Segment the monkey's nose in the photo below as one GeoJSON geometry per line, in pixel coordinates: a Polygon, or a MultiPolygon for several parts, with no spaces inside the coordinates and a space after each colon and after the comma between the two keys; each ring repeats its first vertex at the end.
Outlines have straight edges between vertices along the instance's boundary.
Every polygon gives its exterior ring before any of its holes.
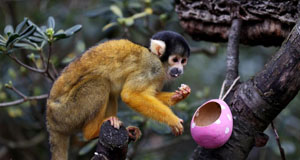
{"type": "Polygon", "coordinates": [[[181,70],[177,68],[173,68],[172,70],[171,68],[170,75],[173,77],[177,77],[182,74],[182,70],[181,70]]]}

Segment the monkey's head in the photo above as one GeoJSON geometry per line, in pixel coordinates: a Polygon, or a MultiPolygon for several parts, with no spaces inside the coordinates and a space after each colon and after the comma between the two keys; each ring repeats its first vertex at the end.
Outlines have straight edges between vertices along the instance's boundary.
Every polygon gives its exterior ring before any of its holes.
{"type": "Polygon", "coordinates": [[[189,46],[186,41],[182,36],[175,32],[169,31],[162,31],[157,33],[152,36],[150,45],[150,49],[153,54],[155,54],[160,57],[160,59],[164,64],[168,66],[166,71],[169,79],[173,79],[179,77],[182,73],[183,75],[183,68],[187,63],[190,54],[190,50],[189,46]]]}

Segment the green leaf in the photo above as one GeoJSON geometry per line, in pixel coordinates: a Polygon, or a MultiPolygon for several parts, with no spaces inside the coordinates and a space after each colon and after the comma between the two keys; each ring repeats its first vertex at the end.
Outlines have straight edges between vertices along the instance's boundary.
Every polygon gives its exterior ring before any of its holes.
{"type": "Polygon", "coordinates": [[[0,46],[5,46],[5,43],[4,43],[0,41],[0,46]]]}
{"type": "Polygon", "coordinates": [[[3,40],[5,43],[6,39],[1,35],[0,36],[0,40],[3,40]]]}
{"type": "Polygon", "coordinates": [[[117,23],[115,22],[111,22],[113,23],[110,23],[106,25],[102,28],[102,31],[105,31],[110,28],[117,25],[117,23]]]}
{"type": "Polygon", "coordinates": [[[22,39],[20,43],[24,42],[33,46],[37,49],[40,48],[36,43],[29,41],[31,40],[26,39],[22,39]]]}
{"type": "Polygon", "coordinates": [[[37,50],[35,47],[29,44],[25,43],[15,43],[14,46],[18,48],[21,48],[31,50],[37,50]]]}
{"type": "Polygon", "coordinates": [[[18,33],[20,33],[21,30],[24,26],[28,20],[29,19],[25,18],[24,19],[21,23],[17,25],[15,32],[18,33]]]}
{"type": "Polygon", "coordinates": [[[38,36],[39,35],[46,40],[47,38],[47,37],[44,33],[40,27],[35,24],[30,20],[28,20],[27,23],[27,25],[31,26],[31,25],[35,27],[37,32],[34,33],[35,36],[38,36]]]}
{"type": "Polygon", "coordinates": [[[10,34],[14,33],[13,27],[11,25],[7,25],[4,30],[4,33],[9,36],[10,34]]]}
{"type": "Polygon", "coordinates": [[[1,44],[2,43],[6,43],[6,40],[1,38],[0,39],[1,44]]]}
{"type": "Polygon", "coordinates": [[[54,29],[55,27],[55,21],[53,17],[51,15],[48,19],[48,28],[50,28],[54,29]]]}
{"type": "MultiPolygon", "coordinates": [[[[48,28],[45,26],[41,26],[40,28],[42,32],[46,32],[48,28]]],[[[54,32],[53,28],[52,29],[54,32]]]]}
{"type": "Polygon", "coordinates": [[[46,42],[47,41],[43,41],[40,46],[40,48],[43,48],[45,46],[46,42]]]}
{"type": "MultiPolygon", "coordinates": [[[[33,36],[44,39],[44,36],[42,35],[38,32],[34,32],[33,35],[33,36]]],[[[37,27],[36,30],[37,31],[37,27]]]]}
{"type": "Polygon", "coordinates": [[[70,36],[79,31],[82,27],[82,25],[78,24],[74,26],[66,30],[65,29],[65,34],[68,36],[70,36]]]}
{"type": "Polygon", "coordinates": [[[35,27],[32,25],[28,27],[19,35],[21,36],[20,39],[22,39],[29,36],[30,35],[36,30],[36,27],[35,27]]]}
{"type": "Polygon", "coordinates": [[[40,43],[44,41],[45,40],[39,37],[31,36],[29,36],[28,39],[33,42],[40,43]]]}
{"type": "Polygon", "coordinates": [[[125,25],[128,26],[132,26],[134,23],[134,18],[128,17],[130,18],[126,18],[125,21],[125,25]]]}
{"type": "Polygon", "coordinates": [[[41,37],[42,38],[46,40],[47,40],[47,36],[45,34],[42,30],[42,29],[36,26],[36,31],[38,32],[34,32],[37,34],[34,34],[35,36],[40,35],[41,37]]]}
{"type": "Polygon", "coordinates": [[[10,35],[6,43],[6,47],[11,46],[11,44],[13,44],[20,36],[18,34],[12,33],[14,34],[10,35]]]}
{"type": "Polygon", "coordinates": [[[111,5],[110,8],[113,13],[119,17],[122,18],[123,16],[121,9],[117,6],[115,5],[111,5]]]}
{"type": "Polygon", "coordinates": [[[56,33],[52,36],[55,38],[57,39],[55,40],[63,39],[69,37],[63,32],[61,33],[56,33]]]}

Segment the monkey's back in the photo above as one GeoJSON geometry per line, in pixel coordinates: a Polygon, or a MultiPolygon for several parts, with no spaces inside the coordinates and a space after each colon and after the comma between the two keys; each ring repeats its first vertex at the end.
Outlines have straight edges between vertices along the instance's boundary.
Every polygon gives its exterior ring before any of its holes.
{"type": "Polygon", "coordinates": [[[59,98],[62,103],[66,100],[68,95],[73,88],[81,81],[87,78],[94,77],[104,78],[114,84],[110,85],[115,87],[111,90],[117,94],[119,93],[125,80],[128,75],[134,72],[142,72],[140,73],[136,73],[146,77],[148,75],[143,73],[157,71],[162,77],[162,64],[157,56],[150,53],[148,49],[139,45],[133,43],[127,40],[121,39],[123,40],[113,40],[103,43],[91,48],[83,54],[83,55],[72,62],[64,69],[61,75],[55,82],[51,90],[49,100],[59,98]]]}

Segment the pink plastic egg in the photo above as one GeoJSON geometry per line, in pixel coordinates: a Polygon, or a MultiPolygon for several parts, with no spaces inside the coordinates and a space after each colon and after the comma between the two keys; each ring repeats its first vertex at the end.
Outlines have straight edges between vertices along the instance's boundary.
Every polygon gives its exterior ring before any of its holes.
{"type": "Polygon", "coordinates": [[[226,143],[230,137],[232,132],[233,122],[232,118],[232,114],[228,106],[223,100],[217,99],[211,99],[213,100],[208,101],[198,108],[196,112],[195,112],[191,122],[191,134],[196,143],[201,146],[208,149],[211,149],[220,147],[226,143]]]}

